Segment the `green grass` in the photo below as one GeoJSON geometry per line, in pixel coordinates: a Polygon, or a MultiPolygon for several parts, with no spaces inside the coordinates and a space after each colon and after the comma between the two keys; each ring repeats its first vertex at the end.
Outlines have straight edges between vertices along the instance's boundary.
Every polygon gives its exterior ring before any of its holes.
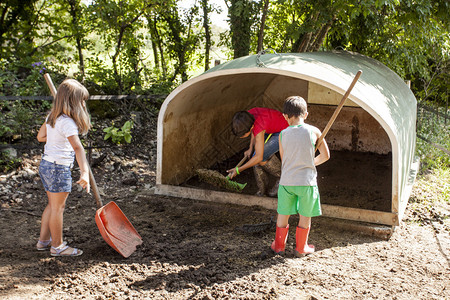
{"type": "Polygon", "coordinates": [[[423,223],[436,222],[442,224],[446,230],[450,230],[450,155],[444,151],[434,146],[437,145],[450,151],[450,121],[435,117],[433,114],[422,111],[418,118],[417,134],[429,141],[417,138],[416,149],[416,154],[421,158],[421,169],[416,179],[410,199],[410,207],[412,210],[412,216],[409,221],[416,221],[423,223]]]}
{"type": "Polygon", "coordinates": [[[441,228],[446,231],[450,231],[450,169],[438,169],[427,170],[418,175],[410,199],[409,204],[412,214],[406,221],[421,224],[434,224],[433,226],[437,231],[436,226],[442,226],[441,228]]]}
{"type": "Polygon", "coordinates": [[[450,169],[444,169],[438,168],[436,169],[429,169],[424,171],[417,177],[413,191],[412,197],[415,202],[432,205],[436,203],[445,203],[450,204],[450,169]]]}

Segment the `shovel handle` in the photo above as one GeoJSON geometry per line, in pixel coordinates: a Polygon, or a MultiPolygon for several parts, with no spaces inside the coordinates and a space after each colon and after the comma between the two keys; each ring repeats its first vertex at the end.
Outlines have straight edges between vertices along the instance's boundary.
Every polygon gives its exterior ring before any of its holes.
{"type": "MultiPolygon", "coordinates": [[[[241,160],[236,166],[235,168],[240,168],[238,167],[242,166],[242,164],[246,161],[247,157],[245,155],[241,160]]],[[[229,179],[229,174],[225,177],[229,179]]]]}
{"type": "Polygon", "coordinates": [[[352,82],[344,95],[329,121],[318,140],[316,144],[315,151],[313,152],[317,151],[318,148],[321,144],[326,135],[333,124],[344,105],[346,99],[347,99],[362,73],[362,70],[359,70],[356,74],[352,82]]]}
{"type": "MultiPolygon", "coordinates": [[[[96,182],[89,164],[88,163],[89,173],[89,178],[92,191],[94,195],[94,197],[96,201],[97,208],[101,208],[103,206],[96,182]]],[[[45,72],[44,77],[48,86],[53,97],[57,97],[56,96],[57,91],[49,74],[45,72]]]]}
{"type": "Polygon", "coordinates": [[[236,168],[240,168],[238,167],[242,166],[242,164],[246,161],[247,157],[245,155],[242,160],[241,158],[241,161],[237,164],[236,168]]]}
{"type": "Polygon", "coordinates": [[[89,165],[89,176],[91,188],[94,195],[95,201],[96,199],[96,204],[98,209],[102,207],[103,205],[102,200],[99,193],[95,178],[94,179],[93,173],[89,165]]]}
{"type": "Polygon", "coordinates": [[[47,73],[44,74],[44,78],[46,81],[48,86],[53,97],[56,97],[57,90],[56,89],[49,74],[47,73]]]}

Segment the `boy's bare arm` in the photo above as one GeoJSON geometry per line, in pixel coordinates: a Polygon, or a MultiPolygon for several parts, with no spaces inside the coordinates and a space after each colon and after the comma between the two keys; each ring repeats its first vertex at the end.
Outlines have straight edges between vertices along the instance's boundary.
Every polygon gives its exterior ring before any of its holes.
{"type": "Polygon", "coordinates": [[[281,138],[281,132],[278,138],[279,138],[279,151],[281,162],[283,159],[283,151],[284,151],[282,147],[281,138]]]}
{"type": "MultiPolygon", "coordinates": [[[[239,172],[241,172],[258,164],[263,160],[264,146],[264,131],[261,131],[255,138],[255,155],[243,165],[244,166],[239,167],[239,172]]],[[[232,169],[228,170],[227,170],[229,178],[231,179],[237,175],[235,168],[232,169]]]]}
{"type": "Polygon", "coordinates": [[[244,152],[244,155],[248,158],[250,158],[253,152],[254,147],[255,143],[255,138],[252,132],[251,135],[251,140],[249,145],[249,149],[248,150],[244,152]]]}

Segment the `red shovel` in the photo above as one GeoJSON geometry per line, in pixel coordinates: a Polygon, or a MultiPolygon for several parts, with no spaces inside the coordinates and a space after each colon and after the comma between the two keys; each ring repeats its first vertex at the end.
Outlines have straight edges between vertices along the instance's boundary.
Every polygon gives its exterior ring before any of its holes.
{"type": "Polygon", "coordinates": [[[126,258],[130,256],[135,251],[137,246],[143,242],[141,237],[127,218],[115,202],[113,200],[104,206],[103,205],[97,187],[95,179],[93,176],[91,169],[89,169],[91,187],[95,197],[98,210],[96,211],[95,220],[99,230],[103,238],[109,245],[126,258]]]}
{"type": "MultiPolygon", "coordinates": [[[[141,237],[127,218],[115,202],[112,201],[104,206],[101,199],[96,182],[91,169],[89,168],[90,184],[95,198],[98,210],[96,211],[95,220],[99,230],[104,240],[119,253],[126,258],[130,256],[135,251],[137,246],[143,242],[141,237]]],[[[54,98],[56,95],[56,89],[48,73],[44,77],[54,98]]]]}

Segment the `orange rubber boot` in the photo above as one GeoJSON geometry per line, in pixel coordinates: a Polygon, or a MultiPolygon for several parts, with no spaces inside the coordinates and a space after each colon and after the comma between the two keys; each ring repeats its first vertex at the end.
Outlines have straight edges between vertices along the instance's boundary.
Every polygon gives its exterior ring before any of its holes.
{"type": "Polygon", "coordinates": [[[288,224],[286,228],[284,228],[276,227],[276,236],[271,246],[271,248],[274,252],[278,254],[282,254],[284,253],[289,230],[289,226],[288,224]]]}
{"type": "Polygon", "coordinates": [[[314,253],[315,249],[314,245],[308,245],[307,243],[310,230],[310,227],[305,229],[297,226],[296,231],[296,248],[295,253],[297,257],[300,257],[309,254],[314,253]]]}

